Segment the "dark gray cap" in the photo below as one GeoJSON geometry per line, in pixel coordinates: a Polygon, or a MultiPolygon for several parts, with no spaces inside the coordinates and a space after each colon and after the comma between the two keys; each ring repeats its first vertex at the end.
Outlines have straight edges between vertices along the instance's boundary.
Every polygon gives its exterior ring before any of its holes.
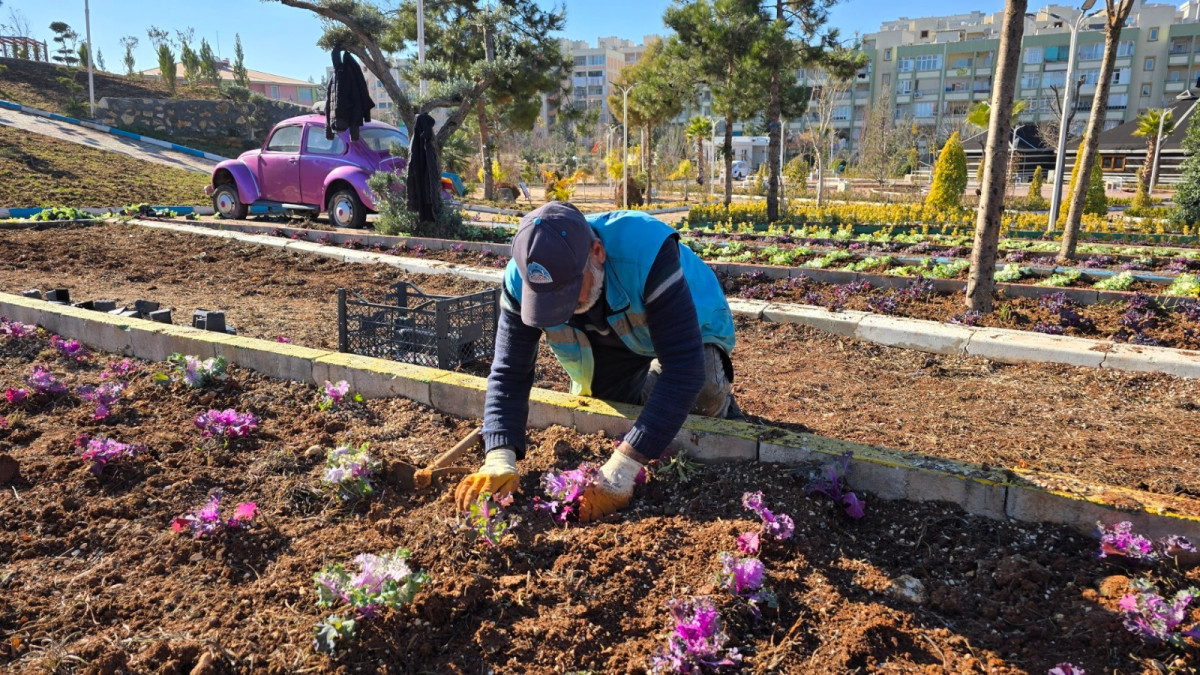
{"type": "Polygon", "coordinates": [[[565,323],[571,318],[578,303],[591,246],[596,237],[585,217],[575,206],[565,202],[550,202],[525,215],[512,241],[512,255],[522,279],[521,316],[523,323],[532,327],[544,328],[565,323]]]}

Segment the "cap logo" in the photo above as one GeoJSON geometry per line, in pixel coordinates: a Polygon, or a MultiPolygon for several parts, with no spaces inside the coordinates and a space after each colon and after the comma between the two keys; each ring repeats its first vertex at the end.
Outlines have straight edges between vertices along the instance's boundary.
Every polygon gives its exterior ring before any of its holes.
{"type": "Polygon", "coordinates": [[[538,263],[533,262],[528,264],[527,271],[527,275],[529,283],[551,283],[553,280],[549,272],[545,267],[538,263]]]}

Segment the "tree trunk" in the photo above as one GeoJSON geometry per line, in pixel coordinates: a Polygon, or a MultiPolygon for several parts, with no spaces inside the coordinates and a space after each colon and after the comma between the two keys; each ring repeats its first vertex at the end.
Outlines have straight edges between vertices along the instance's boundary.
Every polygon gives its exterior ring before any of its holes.
{"type": "MultiPolygon", "coordinates": [[[[769,102],[767,112],[767,123],[769,140],[766,160],[769,166],[769,173],[767,195],[767,219],[769,223],[780,220],[779,194],[781,165],[779,167],[781,132],[782,105],[781,98],[781,67],[777,63],[772,66],[769,90],[769,102]]],[[[776,0],[776,20],[784,21],[784,0],[776,0]]]]}
{"type": "Polygon", "coordinates": [[[985,155],[982,189],[977,216],[969,277],[966,292],[966,306],[968,310],[989,314],[993,307],[994,275],[1006,184],[1007,145],[1011,131],[1013,96],[1017,82],[1027,0],[1008,0],[1005,13],[991,102],[991,111],[985,155]]]}
{"type": "Polygon", "coordinates": [[[483,171],[484,200],[489,201],[494,200],[494,177],[492,171],[492,162],[493,164],[491,141],[488,127],[485,100],[481,97],[476,101],[481,152],[481,163],[483,171]]]}
{"type": "Polygon", "coordinates": [[[732,169],[733,158],[732,149],[732,133],[733,115],[731,110],[726,116],[726,123],[723,144],[725,174],[724,187],[725,191],[724,200],[724,204],[727,208],[731,204],[732,198],[732,188],[733,184],[732,169]]]}
{"type": "Polygon", "coordinates": [[[652,179],[653,169],[653,153],[649,146],[651,144],[653,136],[651,127],[648,124],[643,127],[643,136],[647,141],[644,146],[643,155],[644,161],[646,168],[646,190],[645,203],[648,207],[652,202],[652,191],[653,183],[652,179]]]}
{"type": "Polygon", "coordinates": [[[1069,196],[1069,209],[1064,229],[1059,260],[1064,261],[1074,258],[1080,226],[1086,201],[1086,197],[1105,120],[1108,99],[1122,27],[1131,10],[1134,0],[1118,0],[1115,8],[1113,0],[1106,0],[1108,11],[1106,18],[1105,50],[1083,143],[1077,150],[1075,161],[1079,164],[1074,190],[1069,196]]]}
{"type": "Polygon", "coordinates": [[[708,179],[705,170],[706,164],[703,144],[705,139],[697,137],[697,149],[699,185],[701,189],[701,194],[703,193],[703,189],[706,184],[708,179]]]}
{"type": "Polygon", "coordinates": [[[1141,172],[1143,184],[1147,186],[1148,195],[1153,188],[1150,184],[1153,171],[1153,166],[1156,161],[1156,156],[1157,135],[1149,138],[1147,144],[1147,150],[1144,165],[1141,172]]]}
{"type": "Polygon", "coordinates": [[[823,175],[824,171],[823,154],[821,147],[823,143],[819,139],[816,145],[816,151],[814,154],[816,164],[817,190],[816,204],[818,209],[823,208],[824,198],[824,186],[823,175]]]}

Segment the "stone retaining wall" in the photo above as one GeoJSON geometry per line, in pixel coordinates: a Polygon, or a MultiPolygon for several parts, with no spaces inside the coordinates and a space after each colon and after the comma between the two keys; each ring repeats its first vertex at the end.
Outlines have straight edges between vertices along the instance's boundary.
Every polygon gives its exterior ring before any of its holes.
{"type": "Polygon", "coordinates": [[[285,101],[265,101],[266,111],[258,119],[254,118],[255,104],[223,100],[189,100],[104,97],[96,105],[96,120],[100,123],[129,130],[157,132],[166,136],[197,137],[236,137],[244,139],[260,139],[275,124],[281,120],[310,112],[309,108],[285,101]]]}

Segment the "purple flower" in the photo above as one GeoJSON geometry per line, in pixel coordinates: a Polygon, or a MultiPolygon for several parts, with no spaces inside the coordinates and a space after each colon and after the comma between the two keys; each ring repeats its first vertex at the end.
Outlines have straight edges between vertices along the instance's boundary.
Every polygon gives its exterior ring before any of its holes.
{"type": "Polygon", "coordinates": [[[1152,541],[1145,537],[1132,532],[1132,522],[1125,521],[1108,528],[1101,523],[1097,524],[1100,531],[1100,548],[1097,554],[1098,558],[1104,558],[1110,555],[1121,556],[1137,560],[1154,560],[1157,556],[1152,541]]]}
{"type": "Polygon", "coordinates": [[[1086,675],[1086,671],[1068,662],[1056,664],[1057,666],[1048,671],[1047,675],[1086,675]]]}
{"type": "Polygon", "coordinates": [[[0,335],[4,335],[15,339],[24,338],[28,338],[36,335],[37,331],[37,326],[26,324],[16,321],[8,321],[5,317],[0,317],[0,335]]]}
{"type": "Polygon", "coordinates": [[[66,389],[50,371],[39,365],[35,365],[30,375],[26,376],[25,381],[35,395],[64,393],[66,389]]]}
{"type": "Polygon", "coordinates": [[[756,555],[760,548],[760,536],[758,531],[748,531],[737,538],[738,551],[746,555],[756,555]]]}
{"type": "Polygon", "coordinates": [[[328,381],[325,382],[322,395],[318,402],[319,409],[324,410],[329,410],[342,404],[349,391],[349,385],[347,381],[341,380],[335,384],[328,381]]]}
{"type": "Polygon", "coordinates": [[[258,508],[254,502],[239,503],[235,508],[234,516],[227,520],[222,520],[220,513],[220,506],[223,493],[218,489],[211,493],[206,503],[181,517],[175,518],[172,523],[172,528],[176,533],[191,529],[194,538],[198,539],[210,534],[214,534],[223,529],[238,529],[246,526],[258,513],[258,508]]]}
{"type": "Polygon", "coordinates": [[[52,347],[59,351],[64,358],[78,362],[86,361],[91,355],[88,349],[77,340],[73,339],[69,340],[65,340],[57,335],[51,337],[50,343],[52,347]]]}
{"type": "Polygon", "coordinates": [[[247,436],[253,429],[257,428],[258,420],[252,413],[238,413],[235,409],[217,410],[213,409],[197,416],[194,421],[195,426],[201,430],[204,438],[218,438],[225,440],[247,436]]]}
{"type": "Polygon", "coordinates": [[[287,344],[292,343],[292,339],[285,336],[280,335],[275,337],[275,341],[279,343],[283,343],[287,344]]]}
{"type": "Polygon", "coordinates": [[[1178,591],[1173,599],[1169,601],[1157,593],[1153,584],[1145,579],[1131,582],[1137,593],[1125,595],[1119,603],[1119,607],[1125,614],[1124,621],[1126,628],[1146,641],[1152,643],[1163,643],[1174,646],[1184,646],[1186,637],[1200,639],[1200,624],[1184,629],[1182,625],[1187,618],[1189,605],[1200,594],[1200,590],[1192,587],[1178,591]]]}
{"type": "Polygon", "coordinates": [[[740,558],[728,553],[721,553],[719,558],[722,565],[722,570],[718,576],[718,585],[736,595],[743,596],[751,592],[759,590],[762,586],[765,570],[763,563],[756,557],[740,558]]]}
{"type": "Polygon", "coordinates": [[[90,439],[85,435],[76,439],[77,453],[83,460],[92,461],[91,472],[98,477],[106,464],[122,457],[132,458],[139,454],[140,448],[105,438],[90,439]]]}
{"type": "Polygon", "coordinates": [[[853,493],[845,489],[845,477],[848,472],[851,453],[846,453],[823,466],[820,473],[816,479],[810,482],[806,489],[809,494],[816,493],[821,493],[838,503],[844,505],[848,516],[856,519],[863,518],[865,503],[853,493]]]}
{"type": "Polygon", "coordinates": [[[1170,535],[1160,540],[1159,546],[1161,551],[1165,554],[1171,556],[1175,556],[1185,552],[1196,553],[1197,549],[1189,540],[1179,535],[1170,535]]]}
{"type": "Polygon", "coordinates": [[[322,477],[323,482],[337,490],[340,498],[344,500],[367,497],[375,493],[369,479],[380,467],[380,463],[368,455],[369,443],[364,443],[360,446],[342,445],[329,451],[326,460],[326,469],[322,477]]]}
{"type": "Polygon", "coordinates": [[[978,325],[983,316],[981,312],[971,310],[953,315],[950,319],[950,323],[952,323],[967,326],[974,326],[978,325]]]}
{"type": "Polygon", "coordinates": [[[703,597],[690,600],[669,600],[667,606],[675,623],[675,627],[666,648],[659,650],[651,659],[651,670],[655,673],[695,673],[735,666],[742,660],[736,648],[726,648],[728,638],[722,629],[720,617],[711,600],[703,597]]]}
{"type": "Polygon", "coordinates": [[[110,414],[111,408],[120,398],[125,385],[118,382],[109,382],[96,387],[86,385],[78,388],[77,393],[81,399],[94,403],[97,407],[94,415],[94,420],[103,420],[110,414]]]}
{"type": "Polygon", "coordinates": [[[743,507],[759,516],[765,527],[766,532],[778,540],[790,539],[794,531],[794,522],[788,514],[775,514],[765,507],[762,492],[745,492],[742,499],[743,507]]]}
{"type": "Polygon", "coordinates": [[[587,488],[598,483],[600,478],[599,469],[593,465],[585,462],[573,470],[558,472],[551,471],[544,474],[541,483],[550,500],[534,499],[534,509],[549,512],[558,523],[565,523],[569,515],[577,509],[580,500],[587,488]]]}
{"type": "Polygon", "coordinates": [[[103,380],[121,377],[125,377],[139,370],[140,366],[135,362],[129,359],[125,359],[119,362],[111,363],[99,377],[103,380]]]}
{"type": "Polygon", "coordinates": [[[29,393],[28,390],[21,388],[8,388],[6,391],[6,398],[7,402],[14,405],[22,402],[27,398],[29,393]]]}

